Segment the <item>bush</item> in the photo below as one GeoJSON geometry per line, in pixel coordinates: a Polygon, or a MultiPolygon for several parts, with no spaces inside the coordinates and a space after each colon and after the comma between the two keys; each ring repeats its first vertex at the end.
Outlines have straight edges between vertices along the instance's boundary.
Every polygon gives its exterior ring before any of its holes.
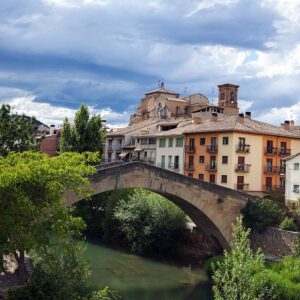
{"type": "Polygon", "coordinates": [[[300,300],[300,259],[292,257],[286,257],[280,262],[273,264],[271,268],[260,275],[260,278],[264,280],[266,284],[272,285],[274,290],[273,289],[273,293],[277,298],[275,299],[282,300],[300,300]]]}
{"type": "Polygon", "coordinates": [[[134,193],[130,195],[129,199],[120,201],[114,212],[115,219],[119,222],[120,228],[124,234],[132,251],[139,254],[158,253],[162,254],[166,253],[170,254],[176,250],[176,246],[185,238],[186,230],[186,218],[184,213],[172,203],[159,195],[148,191],[136,189],[134,193]]]}
{"type": "Polygon", "coordinates": [[[224,251],[224,258],[220,261],[213,265],[213,276],[212,276],[214,283],[213,287],[214,299],[221,300],[250,300],[274,299],[272,291],[272,284],[268,287],[262,282],[255,280],[255,275],[265,270],[264,257],[261,251],[253,252],[250,247],[249,235],[250,231],[245,229],[242,224],[242,218],[239,217],[233,227],[233,236],[231,246],[232,247],[231,252],[224,251]]]}
{"type": "Polygon", "coordinates": [[[284,218],[284,214],[278,205],[278,204],[268,199],[258,199],[254,200],[249,200],[246,206],[241,211],[244,217],[244,221],[246,226],[254,229],[260,232],[267,228],[267,227],[272,226],[279,225],[284,218]]]}
{"type": "Polygon", "coordinates": [[[13,291],[9,292],[9,300],[30,300],[34,299],[45,300],[54,300],[77,299],[87,293],[86,281],[90,273],[87,262],[84,257],[85,248],[81,242],[76,242],[69,240],[62,240],[50,247],[44,247],[40,252],[38,256],[33,253],[31,255],[33,266],[33,273],[29,283],[26,287],[13,291]]]}
{"type": "Polygon", "coordinates": [[[204,269],[209,278],[211,278],[213,274],[214,267],[212,267],[218,263],[216,262],[220,262],[221,263],[224,257],[222,256],[216,256],[212,257],[206,261],[204,265],[204,269]]]}
{"type": "Polygon", "coordinates": [[[289,218],[290,217],[285,217],[282,222],[281,222],[279,226],[281,228],[279,229],[293,231],[297,231],[297,227],[293,219],[289,218]]]}

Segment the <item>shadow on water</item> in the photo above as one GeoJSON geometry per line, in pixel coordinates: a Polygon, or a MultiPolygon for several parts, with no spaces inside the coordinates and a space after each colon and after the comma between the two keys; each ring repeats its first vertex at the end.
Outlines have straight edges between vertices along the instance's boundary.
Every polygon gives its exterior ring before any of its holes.
{"type": "Polygon", "coordinates": [[[127,253],[123,251],[110,248],[98,243],[87,242],[87,255],[91,265],[92,273],[89,283],[92,288],[99,289],[108,286],[112,289],[118,291],[124,300],[158,300],[156,299],[188,300],[199,299],[204,300],[213,299],[211,289],[207,277],[203,268],[198,267],[196,268],[186,267],[148,259],[127,253]]]}

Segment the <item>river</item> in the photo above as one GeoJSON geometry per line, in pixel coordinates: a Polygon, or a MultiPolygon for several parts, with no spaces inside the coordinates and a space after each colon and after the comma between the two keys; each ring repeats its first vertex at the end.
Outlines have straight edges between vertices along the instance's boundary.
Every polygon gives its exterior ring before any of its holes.
{"type": "Polygon", "coordinates": [[[89,285],[95,289],[100,289],[107,286],[114,290],[118,291],[124,300],[204,300],[213,299],[208,279],[203,268],[194,268],[171,264],[144,258],[104,246],[98,243],[87,242],[87,255],[91,265],[92,274],[89,280],[89,285]]]}

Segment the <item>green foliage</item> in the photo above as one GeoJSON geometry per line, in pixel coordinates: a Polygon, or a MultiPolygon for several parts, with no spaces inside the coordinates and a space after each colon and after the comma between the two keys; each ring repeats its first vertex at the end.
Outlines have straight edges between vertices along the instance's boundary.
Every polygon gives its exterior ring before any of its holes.
{"type": "Polygon", "coordinates": [[[103,146],[105,139],[105,131],[102,127],[102,123],[100,115],[95,115],[90,118],[89,111],[87,106],[82,104],[78,112],[76,112],[74,123],[72,127],[67,118],[65,118],[61,137],[60,149],[62,152],[69,151],[78,152],[80,153],[88,151],[93,152],[99,152],[100,158],[103,153],[103,146]]]}
{"type": "Polygon", "coordinates": [[[289,218],[290,217],[285,217],[282,222],[281,222],[279,226],[280,228],[280,229],[292,231],[297,231],[297,227],[293,219],[289,218]]]}
{"type": "Polygon", "coordinates": [[[29,283],[26,287],[10,293],[9,300],[29,300],[33,299],[46,300],[54,300],[77,299],[87,294],[87,279],[90,273],[88,264],[84,256],[85,246],[80,242],[67,239],[56,239],[50,246],[43,247],[38,254],[31,253],[31,259],[33,263],[33,273],[29,283]]]}
{"type": "Polygon", "coordinates": [[[69,237],[70,235],[79,236],[84,225],[81,219],[71,216],[65,207],[62,199],[63,195],[66,190],[72,191],[77,194],[88,195],[90,190],[90,186],[87,176],[91,175],[95,172],[95,168],[87,165],[88,157],[77,153],[65,153],[57,157],[50,158],[49,156],[40,153],[28,152],[21,153],[10,153],[6,158],[0,157],[0,253],[13,254],[17,260],[20,268],[24,265],[24,253],[33,249],[37,250],[45,245],[49,244],[50,238],[52,234],[69,237]]]}
{"type": "Polygon", "coordinates": [[[273,286],[273,291],[274,299],[283,300],[300,300],[300,258],[290,257],[286,257],[280,262],[274,263],[271,268],[261,273],[256,275],[256,281],[259,282],[262,280],[265,282],[265,286],[273,286]]]}
{"type": "Polygon", "coordinates": [[[212,277],[214,282],[213,290],[215,299],[218,300],[247,300],[270,299],[274,299],[273,294],[272,286],[268,287],[262,282],[258,283],[254,278],[254,275],[265,270],[264,259],[263,255],[260,251],[252,252],[249,239],[250,229],[246,230],[243,226],[242,217],[238,217],[233,227],[233,237],[231,247],[232,247],[231,252],[224,251],[224,257],[221,262],[217,262],[214,268],[214,273],[212,277]]]}
{"type": "Polygon", "coordinates": [[[283,218],[284,218],[284,214],[278,205],[278,204],[268,199],[257,199],[253,201],[252,200],[248,201],[247,205],[241,211],[244,216],[244,219],[246,226],[252,228],[261,232],[267,227],[277,225],[279,225],[283,218]]]}
{"type": "Polygon", "coordinates": [[[162,253],[166,252],[171,253],[175,250],[177,243],[185,237],[186,221],[185,214],[177,207],[172,203],[160,196],[151,192],[137,189],[134,193],[130,195],[128,201],[121,200],[115,210],[114,215],[115,219],[119,222],[120,228],[124,234],[133,252],[140,254],[145,254],[153,252],[158,253],[162,253]]]}
{"type": "Polygon", "coordinates": [[[35,120],[27,117],[23,115],[14,115],[11,111],[11,107],[7,104],[3,104],[0,109],[0,156],[6,156],[10,151],[19,152],[36,149],[37,147],[35,139],[35,130],[36,126],[35,124],[35,120]]]}
{"type": "Polygon", "coordinates": [[[117,292],[112,290],[108,288],[110,287],[105,287],[105,288],[99,291],[94,291],[89,299],[90,300],[120,300],[121,298],[117,292]]]}
{"type": "Polygon", "coordinates": [[[209,258],[211,259],[206,260],[204,265],[204,269],[209,278],[213,277],[214,267],[218,262],[222,262],[223,261],[223,257],[222,255],[220,256],[216,256],[209,258]]]}

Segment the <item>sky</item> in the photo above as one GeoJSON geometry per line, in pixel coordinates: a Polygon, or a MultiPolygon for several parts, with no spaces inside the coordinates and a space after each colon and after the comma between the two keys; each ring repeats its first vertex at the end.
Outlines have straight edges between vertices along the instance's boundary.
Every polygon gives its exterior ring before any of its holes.
{"type": "Polygon", "coordinates": [[[10,0],[0,2],[0,103],[10,103],[16,112],[33,116],[48,124],[61,124],[65,116],[72,120],[81,103],[87,104],[93,114],[98,113],[114,127],[124,126],[146,92],[156,88],[159,80],[163,80],[166,87],[183,95],[200,92],[216,102],[218,84],[231,83],[240,85],[239,100],[241,111],[252,111],[254,118],[278,125],[285,120],[293,118],[300,124],[300,0],[150,0],[146,1],[128,0],[10,0]]]}

